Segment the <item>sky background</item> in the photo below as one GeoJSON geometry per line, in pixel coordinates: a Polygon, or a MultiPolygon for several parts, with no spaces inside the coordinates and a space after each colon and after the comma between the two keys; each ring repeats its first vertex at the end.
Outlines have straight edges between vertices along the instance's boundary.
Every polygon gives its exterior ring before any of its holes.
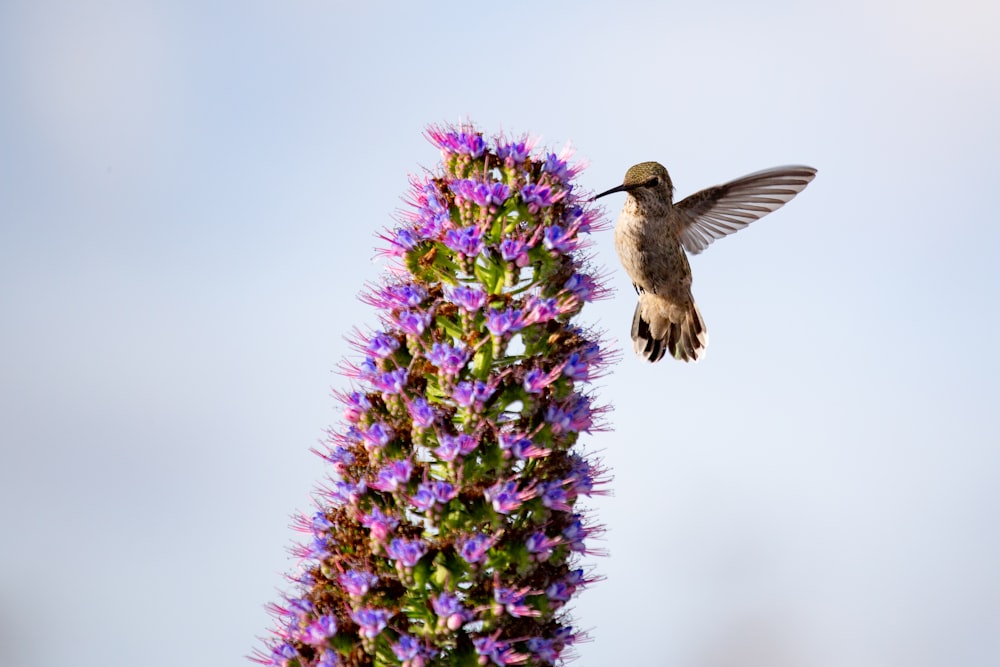
{"type": "MultiPolygon", "coordinates": [[[[471,118],[485,131],[531,132],[556,150],[570,140],[588,166],[579,185],[597,192],[618,184],[631,163],[655,159],[669,167],[679,196],[765,167],[798,162],[818,167],[818,178],[788,206],[693,259],[694,291],[712,337],[706,358],[696,365],[642,363],[629,352],[597,388],[614,430],[585,439],[614,472],[613,495],[590,503],[607,529],[595,567],[607,579],[579,597],[575,614],[594,639],[580,647],[578,664],[690,667],[993,667],[1000,652],[1000,360],[995,341],[1000,297],[997,151],[1000,146],[1000,5],[985,0],[788,2],[343,3],[334,1],[152,2],[2,0],[0,12],[0,664],[13,667],[241,665],[271,622],[263,608],[284,588],[292,513],[305,508],[324,467],[308,450],[339,417],[329,390],[348,384],[333,369],[350,350],[343,336],[376,318],[355,296],[385,268],[373,259],[376,234],[402,205],[408,174],[435,165],[439,153],[421,136],[425,124],[471,118]]],[[[620,347],[627,342],[634,300],[607,231],[595,243],[619,296],[584,313],[620,347]]],[[[604,199],[611,220],[624,200],[604,199]]]]}

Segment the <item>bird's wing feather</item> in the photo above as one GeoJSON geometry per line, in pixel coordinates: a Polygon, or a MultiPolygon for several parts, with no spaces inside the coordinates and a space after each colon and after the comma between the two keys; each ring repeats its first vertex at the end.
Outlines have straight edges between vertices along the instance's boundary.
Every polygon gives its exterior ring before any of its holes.
{"type": "Polygon", "coordinates": [[[677,203],[674,208],[680,213],[682,221],[681,240],[685,249],[692,254],[699,253],[715,240],[744,228],[750,223],[781,207],[806,187],[816,174],[816,170],[812,167],[793,165],[772,168],[753,173],[730,182],[702,190],[677,203]]]}

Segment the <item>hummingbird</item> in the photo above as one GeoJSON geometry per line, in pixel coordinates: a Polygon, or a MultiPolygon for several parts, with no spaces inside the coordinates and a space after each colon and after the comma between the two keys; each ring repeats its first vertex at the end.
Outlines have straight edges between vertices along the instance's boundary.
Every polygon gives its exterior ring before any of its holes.
{"type": "Polygon", "coordinates": [[[627,192],[627,198],[615,227],[615,245],[618,256],[639,297],[630,332],[636,354],[652,363],[658,361],[667,353],[681,361],[697,361],[707,346],[707,330],[691,292],[692,274],[686,253],[698,254],[715,240],[739,230],[790,201],[810,183],[817,173],[815,168],[800,165],[782,166],[759,171],[726,183],[699,191],[678,202],[673,203],[673,185],[667,170],[658,162],[643,162],[628,168],[622,184],[594,196],[594,200],[616,192],[627,192]]]}

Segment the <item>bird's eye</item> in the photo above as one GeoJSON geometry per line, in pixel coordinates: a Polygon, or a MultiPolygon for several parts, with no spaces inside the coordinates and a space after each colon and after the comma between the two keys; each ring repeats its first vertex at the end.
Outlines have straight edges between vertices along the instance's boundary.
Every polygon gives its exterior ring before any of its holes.
{"type": "Polygon", "coordinates": [[[657,177],[653,177],[647,182],[647,186],[652,187],[657,187],[659,184],[659,178],[657,177]]]}

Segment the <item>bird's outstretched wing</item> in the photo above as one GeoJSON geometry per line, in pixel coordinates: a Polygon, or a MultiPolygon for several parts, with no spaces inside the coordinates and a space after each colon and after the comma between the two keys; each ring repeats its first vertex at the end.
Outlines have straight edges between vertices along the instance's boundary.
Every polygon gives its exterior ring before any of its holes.
{"type": "Polygon", "coordinates": [[[816,169],[807,166],[791,165],[762,170],[724,184],[708,188],[695,193],[676,204],[675,208],[681,215],[683,223],[681,238],[684,248],[691,254],[699,253],[715,240],[745,227],[750,223],[779,208],[804,189],[816,175],[816,169]]]}

